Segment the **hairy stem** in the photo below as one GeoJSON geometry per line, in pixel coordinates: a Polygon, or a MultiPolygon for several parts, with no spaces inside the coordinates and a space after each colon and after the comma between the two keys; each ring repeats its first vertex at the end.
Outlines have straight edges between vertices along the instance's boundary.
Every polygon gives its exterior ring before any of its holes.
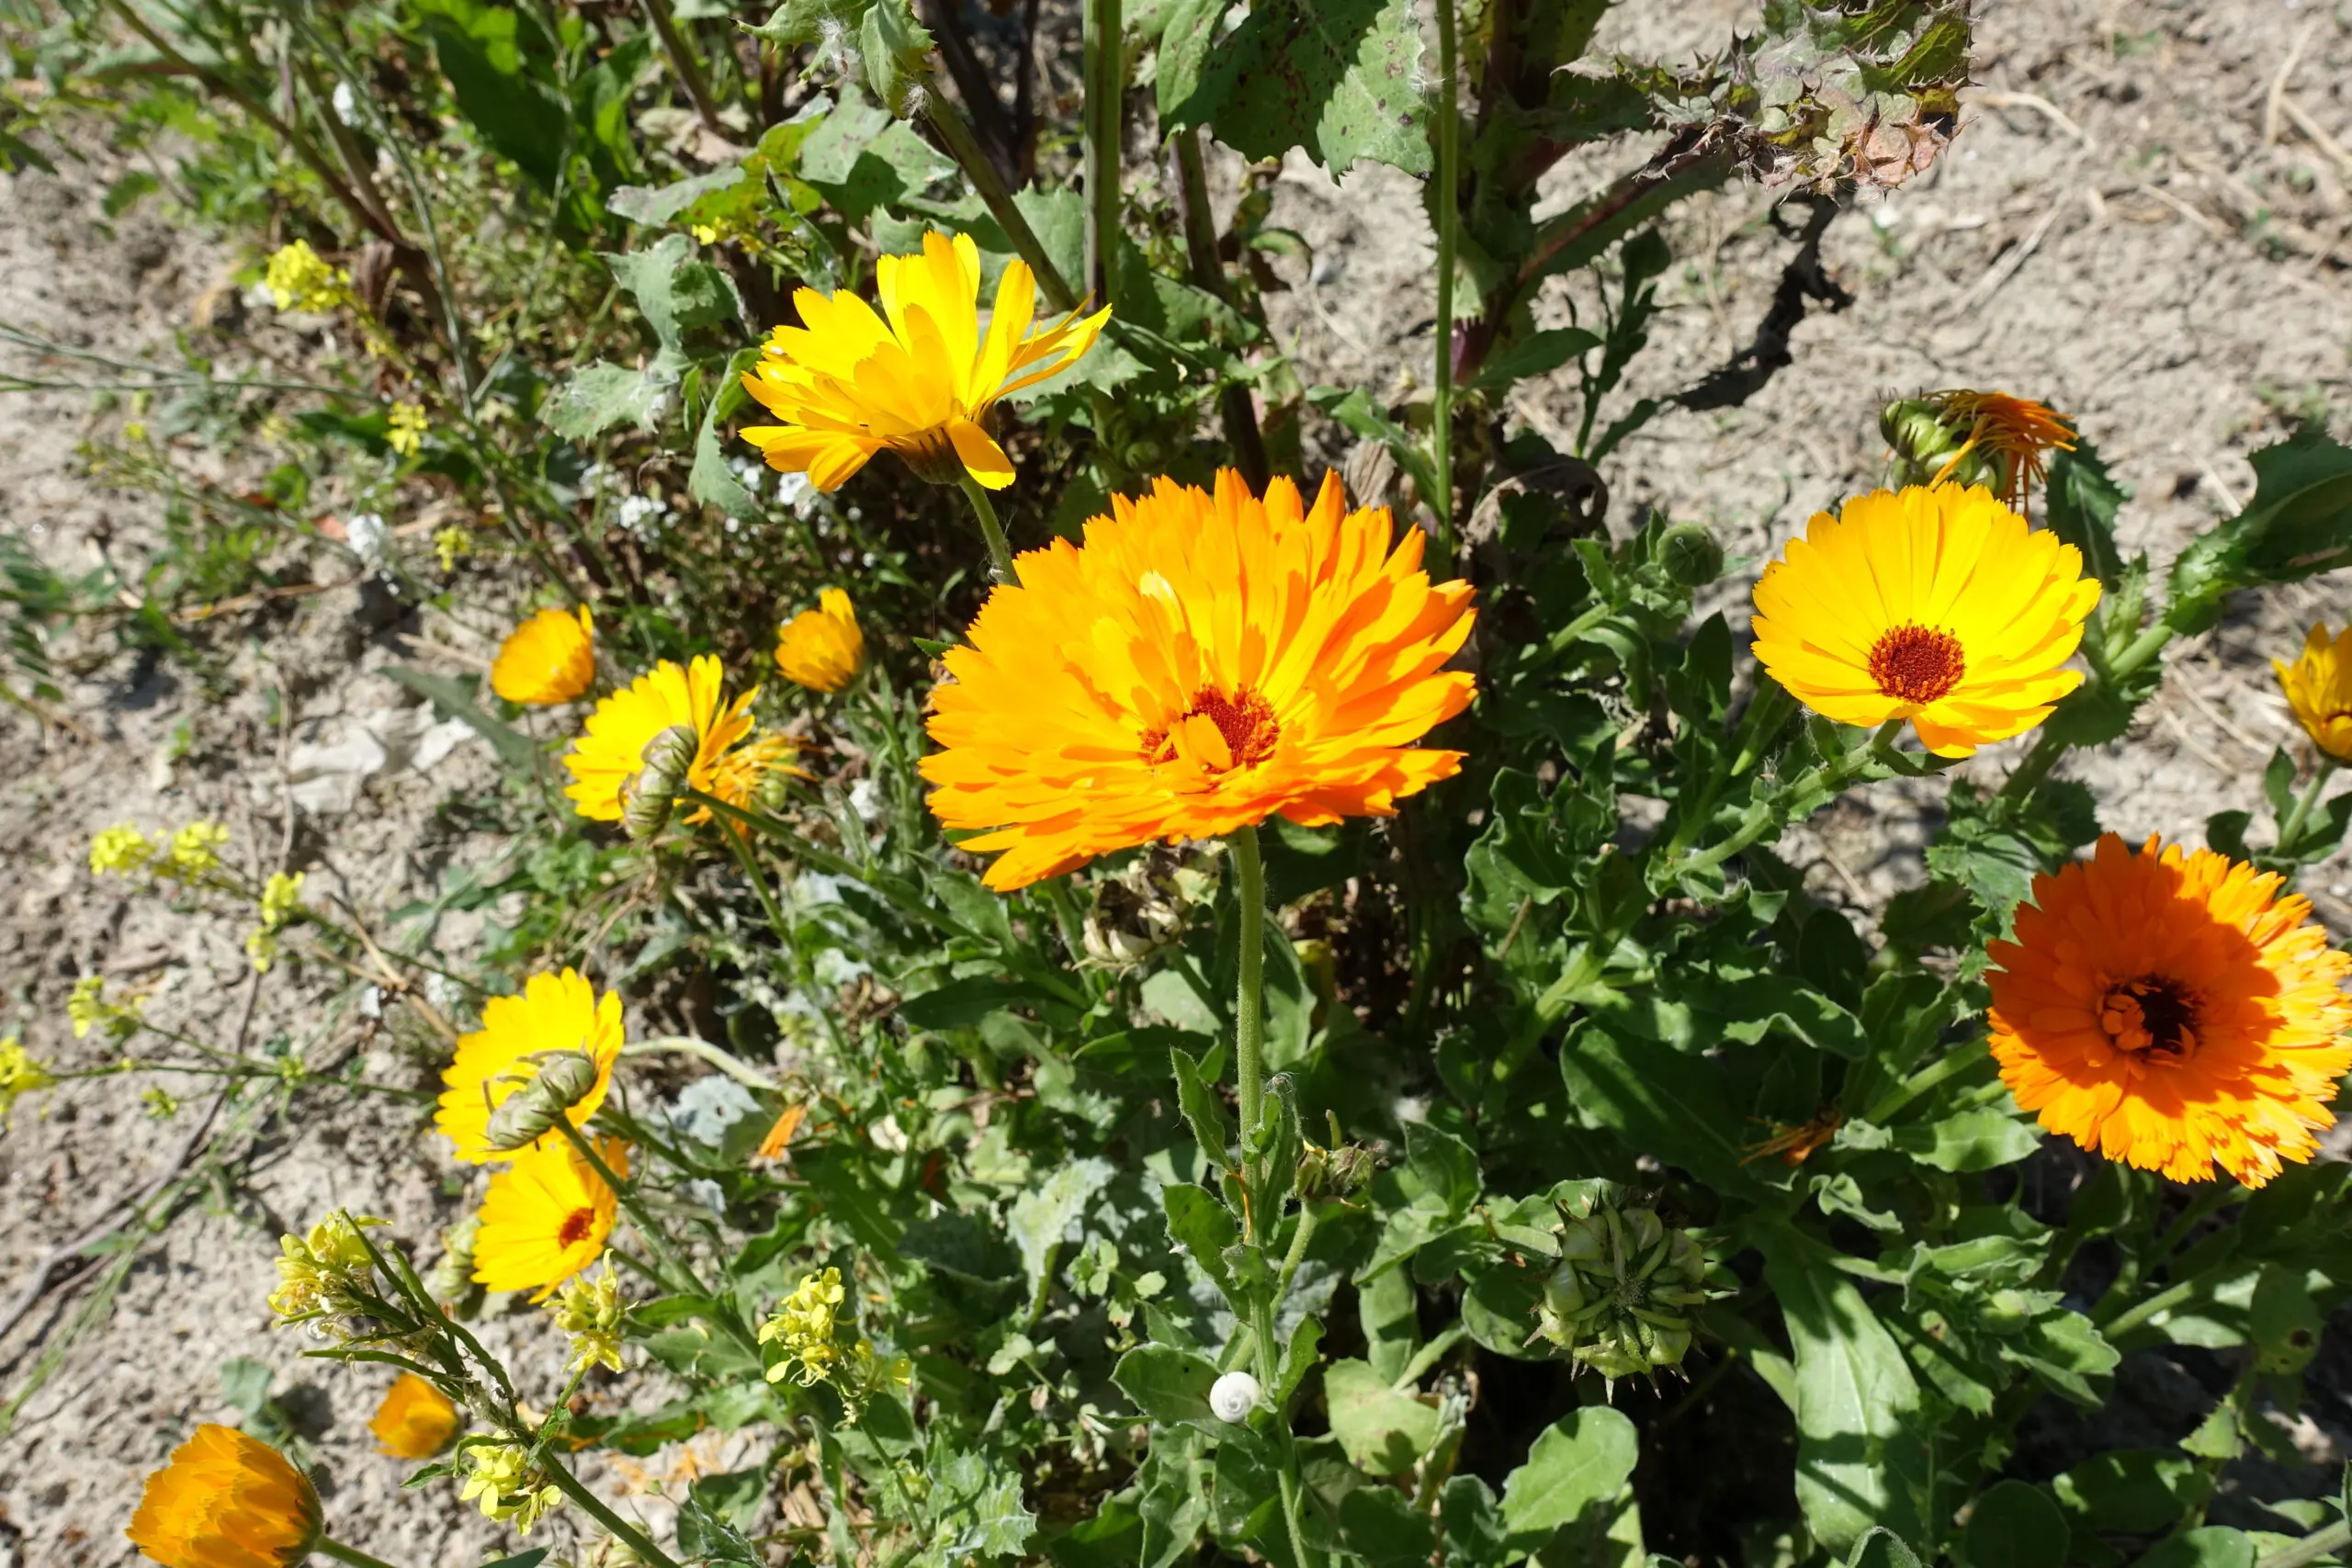
{"type": "Polygon", "coordinates": [[[1083,176],[1086,195],[1085,267],[1087,288],[1095,299],[1109,303],[1121,226],[1122,102],[1124,80],[1122,0],[1085,0],[1083,22],[1084,120],[1083,176]]]}
{"type": "Polygon", "coordinates": [[[2317,804],[2321,794],[2339,765],[2334,755],[2322,751],[2313,776],[2307,787],[2296,800],[2290,811],[2280,826],[2274,850],[2279,853],[2290,853],[2312,809],[2317,804]]]}
{"type": "Polygon", "coordinates": [[[627,1544],[642,1561],[658,1568],[680,1568],[674,1560],[659,1549],[650,1540],[608,1507],[574,1476],[561,1461],[550,1457],[546,1472],[554,1484],[614,1537],[627,1544]]]}
{"type": "MultiPolygon", "coordinates": [[[[1238,980],[1236,1017],[1237,1080],[1241,1133],[1245,1150],[1259,1122],[1262,1101],[1263,979],[1265,901],[1263,871],[1256,826],[1240,827],[1228,836],[1236,868],[1235,890],[1238,915],[1238,980]]],[[[1253,1229],[1263,1224],[1253,1213],[1253,1229]]]]}
{"type": "Polygon", "coordinates": [[[1441,85],[1436,159],[1437,256],[1434,384],[1431,453],[1437,494],[1429,498],[1438,519],[1439,569],[1452,564],[1455,540],[1452,452],[1453,378],[1453,301],[1458,202],[1457,28],[1453,0],[1437,0],[1441,85]]]}
{"type": "Polygon", "coordinates": [[[1019,580],[1007,538],[985,488],[967,471],[958,481],[977,517],[989,554],[996,579],[1000,583],[1018,584],[1019,580]]]}
{"type": "Polygon", "coordinates": [[[1076,309],[1079,300],[1015,202],[1001,174],[980,146],[971,126],[958,107],[936,92],[926,95],[922,113],[930,125],[1035,276],[1041,291],[1054,310],[1066,312],[1076,309]]]}
{"type": "Polygon", "coordinates": [[[321,1554],[350,1565],[350,1568],[391,1568],[391,1565],[380,1559],[335,1540],[330,1537],[321,1535],[314,1543],[314,1550],[321,1554]]]}
{"type": "Polygon", "coordinates": [[[689,96],[704,127],[715,134],[724,135],[717,107],[690,40],[682,34],[671,13],[668,0],[640,0],[641,9],[657,36],[664,54],[689,96]]]}

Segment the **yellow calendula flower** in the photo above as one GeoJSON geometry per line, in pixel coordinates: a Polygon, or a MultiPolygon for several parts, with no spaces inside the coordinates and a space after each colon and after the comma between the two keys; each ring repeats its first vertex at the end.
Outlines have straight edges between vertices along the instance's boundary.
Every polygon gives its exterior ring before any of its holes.
{"type": "Polygon", "coordinates": [[[402,400],[394,404],[390,411],[387,441],[395,452],[404,457],[413,456],[420,450],[424,437],[430,426],[423,406],[402,400]]]}
{"type": "Polygon", "coordinates": [[[192,880],[219,867],[220,861],[220,852],[231,840],[228,830],[219,824],[199,820],[177,829],[164,852],[162,870],[183,880],[192,880]]]}
{"type": "Polygon", "coordinates": [[[839,588],[827,588],[820,592],[819,607],[800,613],[780,629],[774,657],[784,676],[800,686],[827,694],[837,694],[846,688],[861,671],[864,655],[864,637],[848,594],[839,588]]]}
{"type": "Polygon", "coordinates": [[[2298,721],[2322,752],[2340,762],[2352,762],[2352,624],[2331,640],[2324,622],[2312,624],[2301,654],[2292,664],[2274,659],[2273,663],[2280,686],[2298,721]]]}
{"type": "Polygon", "coordinates": [[[15,1102],[25,1095],[51,1088],[56,1081],[43,1065],[24,1049],[17,1036],[12,1033],[0,1040],[0,1124],[5,1124],[12,1114],[15,1102]]]}
{"type": "Polygon", "coordinates": [[[762,362],[742,384],[780,423],[741,432],[775,470],[805,474],[820,491],[834,491],[881,449],[896,451],[918,476],[935,483],[956,484],[967,471],[988,489],[1003,489],[1013,481],[1012,464],[985,426],[997,401],[1073,365],[1091,346],[1110,314],[1108,309],[1033,332],[1037,292],[1031,269],[1018,259],[1006,264],[984,333],[978,313],[979,257],[969,236],[928,232],[921,254],[879,257],[876,268],[880,313],[847,289],[828,296],[805,288],[794,295],[801,326],[774,328],[762,362]]]}
{"type": "Polygon", "coordinates": [[[93,837],[89,858],[90,868],[94,874],[128,874],[146,867],[156,852],[156,848],[140,829],[129,824],[121,824],[102,829],[93,837]]]}
{"type": "Polygon", "coordinates": [[[404,1372],[390,1386],[368,1427],[382,1451],[394,1457],[413,1461],[428,1460],[447,1448],[462,1424],[458,1407],[443,1393],[417,1374],[404,1372]]]}
{"type": "MultiPolygon", "coordinates": [[[[718,658],[704,654],[684,668],[669,660],[601,702],[563,761],[574,782],[564,791],[583,818],[616,822],[624,817],[625,795],[645,768],[647,745],[673,727],[695,736],[695,750],[683,783],[718,795],[721,766],[729,752],[751,734],[754,724],[749,710],[759,690],[753,687],[729,702],[725,696],[723,669],[718,658]]],[[[689,822],[707,819],[706,807],[690,815],[689,822]]]]}
{"type": "Polygon", "coordinates": [[[1875,492],[1847,502],[1840,514],[1816,513],[1755,586],[1754,653],[1778,682],[1813,710],[1842,724],[1865,727],[1908,719],[1930,752],[1954,758],[2035,728],[2083,676],[2062,667],[2080,643],[2084,619],[2099,597],[2099,582],[2084,575],[2080,551],[2046,531],[2035,531],[1986,490],[1945,485],[1875,492]]]}
{"type": "Polygon", "coordinates": [[[629,1306],[619,1295],[617,1280],[608,1261],[594,1280],[577,1275],[561,1288],[548,1308],[558,1328],[570,1338],[571,1353],[566,1364],[566,1372],[578,1372],[592,1365],[602,1365],[616,1372],[622,1371],[620,1324],[629,1306]]]}
{"type": "Polygon", "coordinates": [[[520,1445],[477,1443],[465,1450],[466,1479],[461,1489],[461,1501],[479,1501],[481,1511],[489,1518],[513,1524],[519,1535],[526,1536],[547,1513],[560,1506],[564,1495],[531,1461],[528,1451],[520,1445]]]}
{"type": "MultiPolygon", "coordinates": [[[[596,1067],[593,1088],[567,1112],[573,1125],[584,1127],[605,1100],[625,1033],[623,1005],[617,991],[599,995],[591,982],[569,967],[560,973],[529,976],[521,995],[491,998],[482,1007],[482,1029],[460,1037],[452,1063],[445,1071],[435,1126],[451,1140],[457,1158],[472,1163],[514,1158],[514,1153],[493,1150],[486,1141],[491,1112],[537,1074],[539,1058],[551,1052],[583,1052],[596,1067]]],[[[540,1142],[562,1144],[560,1132],[553,1132],[540,1142]]]]}
{"type": "Polygon", "coordinates": [[[126,1534],[143,1555],[166,1568],[291,1568],[311,1553],[322,1538],[322,1507],[313,1484],[275,1449],[242,1432],[208,1422],[172,1454],[165,1467],[151,1474],[126,1534]]]}
{"type": "Polygon", "coordinates": [[[758,1331],[759,1343],[779,1343],[786,1359],[766,1371],[767,1382],[780,1382],[788,1377],[802,1387],[811,1387],[828,1377],[842,1354],[836,1340],[836,1325],[846,1293],[838,1268],[828,1268],[806,1277],[758,1331]]]}
{"type": "Polygon", "coordinates": [[[296,240],[273,254],[266,264],[265,284],[277,310],[317,313],[332,310],[349,299],[349,275],[328,265],[306,241],[296,240]]]}
{"type": "Polygon", "coordinates": [[[593,616],[584,604],[574,614],[544,608],[520,624],[502,645],[490,674],[492,690],[505,700],[526,705],[549,705],[571,701],[585,693],[595,682],[593,616]]]}
{"type": "MultiPolygon", "coordinates": [[[[474,1243],[474,1280],[492,1292],[535,1291],[534,1302],[544,1302],[560,1285],[594,1263],[602,1255],[617,1213],[617,1195],[568,1142],[560,1138],[520,1151],[513,1166],[493,1175],[481,1211],[481,1224],[474,1243]]],[[[628,1145],[618,1139],[605,1139],[598,1146],[598,1155],[618,1178],[628,1176],[628,1145]]]]}

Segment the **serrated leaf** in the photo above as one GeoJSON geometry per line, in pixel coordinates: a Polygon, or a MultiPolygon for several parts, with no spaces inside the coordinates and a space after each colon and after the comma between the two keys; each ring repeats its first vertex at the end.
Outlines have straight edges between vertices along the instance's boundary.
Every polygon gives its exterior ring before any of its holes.
{"type": "Polygon", "coordinates": [[[1203,1080],[1199,1063],[1180,1047],[1170,1047],[1170,1055],[1177,1089],[1179,1108],[1197,1142],[1203,1159],[1220,1173],[1231,1168],[1234,1125],[1212,1088],[1203,1080]]]}
{"type": "Polygon", "coordinates": [[[632,295],[648,325],[664,348],[682,353],[686,332],[732,322],[746,325],[742,305],[731,280],[715,267],[695,258],[694,242],[684,234],[673,232],[642,251],[603,254],[618,284],[632,295]]]}
{"type": "Polygon", "coordinates": [[[838,36],[856,28],[873,0],[786,0],[773,10],[766,23],[747,28],[745,31],[782,47],[794,47],[823,41],[829,34],[838,36]]]}
{"type": "Polygon", "coordinates": [[[1033,1295],[1042,1286],[1055,1251],[1089,1204],[1116,1173],[1110,1162],[1092,1156],[1061,1166],[1039,1187],[1023,1192],[1012,1204],[1006,1227],[1019,1251],[1033,1295]]]}
{"type": "Polygon", "coordinates": [[[874,0],[865,12],[859,31],[861,61],[865,85],[895,117],[910,113],[912,101],[922,89],[929,74],[928,57],[934,42],[927,30],[916,20],[905,0],[874,0]]]}
{"type": "Polygon", "coordinates": [[[2078,438],[2073,450],[2054,451],[2049,468],[2044,499],[2045,519],[2052,534],[2082,553],[2085,569],[2111,592],[2120,581],[2124,567],[2114,539],[2114,524],[2121,504],[2132,497],[2130,489],[2112,478],[2093,444],[2078,438]]]}
{"type": "MultiPolygon", "coordinates": [[[[1338,175],[1366,158],[1414,174],[1428,174],[1432,159],[1424,124],[1419,25],[1411,0],[1259,0],[1237,27],[1213,39],[1188,96],[1167,107],[1171,126],[1211,125],[1218,138],[1251,159],[1278,158],[1295,146],[1338,175]]],[[[1218,23],[1203,6],[1189,16],[1179,71],[1218,23]]]]}
{"type": "Polygon", "coordinates": [[[2285,442],[2254,453],[2249,459],[2258,479],[2255,497],[2241,513],[2192,540],[2177,558],[2169,578],[2170,598],[2165,619],[2178,635],[2194,635],[2217,622],[2230,593],[2244,587],[2296,581],[2352,562],[2352,450],[2328,439],[2324,430],[2309,426],[2285,442]]]}

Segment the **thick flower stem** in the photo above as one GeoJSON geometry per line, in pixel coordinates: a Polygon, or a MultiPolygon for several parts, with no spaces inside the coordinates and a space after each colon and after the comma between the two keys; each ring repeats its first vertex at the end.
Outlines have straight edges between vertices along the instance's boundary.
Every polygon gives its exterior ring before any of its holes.
{"type": "Polygon", "coordinates": [[[561,1461],[550,1457],[546,1472],[551,1482],[611,1535],[629,1547],[643,1562],[656,1568],[679,1568],[679,1564],[643,1534],[609,1508],[572,1474],[561,1461]]]}
{"type": "Polygon", "coordinates": [[[316,1540],[314,1550],[320,1554],[350,1565],[354,1568],[393,1568],[382,1560],[335,1540],[322,1534],[316,1540]]]}
{"type": "Polygon", "coordinates": [[[2321,794],[2338,766],[2336,758],[2322,751],[2312,778],[2306,789],[2296,800],[2290,811],[2280,826],[2274,850],[2280,854],[2290,853],[2312,809],[2317,804],[2321,794]]]}
{"type": "Polygon", "coordinates": [[[1455,540],[1452,455],[1453,378],[1453,304],[1458,194],[1457,28],[1453,0],[1438,0],[1437,15],[1440,51],[1435,200],[1437,254],[1435,342],[1431,453],[1437,494],[1429,498],[1439,522],[1440,566],[1451,566],[1455,540]]]}
{"type": "Polygon", "coordinates": [[[723,135],[725,130],[690,40],[682,35],[671,13],[669,0],[640,0],[640,7],[659,39],[662,51],[685,90],[704,127],[714,134],[723,135]]]}
{"type": "Polygon", "coordinates": [[[2304,1568],[2324,1558],[2335,1555],[2352,1542],[2352,1520],[2340,1520],[2300,1540],[2256,1559],[2256,1568],[2304,1568]]]}
{"type": "MultiPolygon", "coordinates": [[[[2033,747],[1999,790],[2000,797],[2013,801],[2027,796],[2043,781],[2068,746],[2044,726],[2033,747]]],[[[2170,625],[2161,618],[2142,631],[2125,649],[2109,661],[2107,681],[2121,682],[2156,656],[2176,634],[2170,625]]]]}
{"type": "Polygon", "coordinates": [[[922,114],[1013,245],[1014,250],[1030,267],[1050,307],[1066,313],[1077,308],[1078,299],[1017,205],[999,171],[980,146],[975,133],[960,109],[936,91],[926,95],[922,114]]]}
{"type": "Polygon", "coordinates": [[[997,581],[1001,583],[1017,585],[1019,581],[1006,536],[985,488],[967,471],[959,482],[977,516],[989,553],[997,581]]]}
{"type": "Polygon", "coordinates": [[[1237,829],[1228,837],[1236,869],[1235,892],[1238,916],[1238,979],[1236,1017],[1237,1088],[1243,1145],[1248,1148],[1260,1118],[1262,1096],[1264,877],[1257,829],[1253,824],[1237,829]]]}
{"type": "Polygon", "coordinates": [[[758,897],[773,931],[785,949],[789,951],[794,943],[791,930],[775,901],[767,882],[752,853],[742,830],[731,824],[720,823],[720,835],[727,840],[741,867],[758,897]]]}
{"type": "Polygon", "coordinates": [[[1083,21],[1084,120],[1083,175],[1087,200],[1084,254],[1087,288],[1095,299],[1110,302],[1121,224],[1122,98],[1124,84],[1123,0],[1085,0],[1083,21]]]}

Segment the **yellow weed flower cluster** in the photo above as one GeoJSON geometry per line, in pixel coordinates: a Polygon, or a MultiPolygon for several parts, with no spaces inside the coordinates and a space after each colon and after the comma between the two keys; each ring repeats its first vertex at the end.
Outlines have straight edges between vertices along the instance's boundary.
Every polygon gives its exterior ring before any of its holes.
{"type": "Polygon", "coordinates": [[[277,935],[300,910],[300,894],[306,874],[273,873],[265,885],[259,905],[260,925],[246,936],[243,945],[256,973],[267,973],[281,952],[277,935]]]}
{"type": "Polygon", "coordinates": [[[533,1461],[529,1451],[519,1444],[475,1443],[468,1447],[462,1454],[467,1472],[459,1500],[477,1501],[485,1517],[512,1524],[519,1535],[527,1536],[547,1513],[562,1505],[563,1494],[533,1461]]]}
{"type": "Polygon", "coordinates": [[[105,978],[93,975],[78,979],[67,998],[66,1011],[75,1039],[85,1038],[94,1031],[117,1043],[132,1037],[142,1026],[141,1000],[137,996],[115,1002],[105,996],[105,978]]]}
{"type": "Polygon", "coordinates": [[[810,1387],[829,1377],[842,1351],[836,1341],[837,1323],[846,1292],[838,1268],[828,1268],[805,1278],[758,1331],[758,1342],[778,1344],[785,1358],[765,1373],[770,1382],[790,1379],[801,1387],[810,1387]]]}
{"type": "Polygon", "coordinates": [[[2273,660],[2280,687],[2299,724],[2324,755],[2337,762],[2352,762],[2352,625],[2331,639],[2324,623],[2312,624],[2301,652],[2292,664],[2273,660]]]}
{"type": "Polygon", "coordinates": [[[579,1372],[598,1364],[616,1373],[622,1371],[619,1326],[629,1304],[619,1296],[617,1280],[607,1262],[594,1280],[577,1275],[563,1286],[548,1308],[557,1327],[570,1338],[571,1353],[566,1363],[567,1372],[579,1372]]]}
{"type": "Polygon", "coordinates": [[[840,694],[856,678],[864,664],[864,639],[849,594],[837,587],[821,591],[819,607],[802,612],[780,628],[774,660],[786,678],[805,688],[830,694],[840,694]]]}
{"type": "Polygon", "coordinates": [[[551,705],[571,701],[588,691],[595,682],[595,666],[593,616],[585,605],[573,614],[544,608],[522,622],[502,645],[491,670],[492,690],[505,700],[525,705],[551,705]]]}
{"type": "Polygon", "coordinates": [[[172,1454],[165,1467],[151,1474],[126,1534],[142,1554],[166,1568],[292,1568],[317,1548],[322,1539],[321,1502],[311,1483],[275,1449],[242,1432],[208,1422],[172,1454]]]}
{"type": "Polygon", "coordinates": [[[129,875],[140,871],[192,884],[220,867],[220,852],[231,840],[227,828],[201,818],[170,832],[148,836],[128,822],[105,829],[93,836],[88,863],[94,874],[129,875]]]}
{"type": "Polygon", "coordinates": [[[11,1115],[17,1100],[25,1095],[51,1089],[56,1081],[41,1063],[28,1053],[15,1032],[0,1038],[0,1124],[5,1124],[11,1115]]]}
{"type": "Polygon", "coordinates": [[[394,452],[403,457],[414,456],[421,448],[423,440],[429,429],[429,423],[424,408],[416,402],[401,401],[393,404],[389,412],[387,441],[394,452]]]}
{"type": "Polygon", "coordinates": [[[446,1450],[462,1423],[457,1406],[436,1388],[415,1373],[402,1372],[387,1392],[368,1427],[382,1451],[393,1457],[413,1461],[425,1461],[446,1450]]]}
{"type": "Polygon", "coordinates": [[[306,241],[296,240],[281,247],[269,257],[265,271],[265,284],[277,310],[319,313],[332,310],[351,299],[349,273],[328,265],[306,241]]]}
{"type": "Polygon", "coordinates": [[[358,1231],[388,1224],[379,1217],[356,1216],[339,1209],[302,1235],[284,1235],[277,1265],[279,1281],[267,1300],[281,1324],[319,1321],[365,1312],[365,1298],[373,1293],[374,1261],[358,1231]]]}

